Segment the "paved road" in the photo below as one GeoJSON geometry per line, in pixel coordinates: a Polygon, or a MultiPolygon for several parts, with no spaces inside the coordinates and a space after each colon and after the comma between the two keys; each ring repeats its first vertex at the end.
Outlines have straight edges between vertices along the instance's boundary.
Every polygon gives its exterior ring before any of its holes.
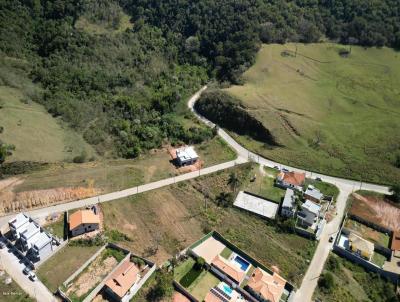
{"type": "Polygon", "coordinates": [[[42,302],[53,302],[57,301],[56,299],[43,283],[39,279],[33,282],[25,275],[23,273],[24,266],[14,254],[6,247],[0,250],[0,263],[12,278],[23,290],[38,301],[42,302]]]}
{"type": "MultiPolygon", "coordinates": [[[[250,160],[257,162],[262,165],[270,167],[278,166],[287,169],[306,173],[307,177],[314,178],[319,177],[325,181],[334,184],[339,188],[340,192],[337,202],[338,214],[336,218],[326,226],[323,232],[314,256],[308,270],[305,275],[301,286],[296,294],[295,301],[303,302],[310,301],[317,283],[318,277],[322,270],[332,245],[328,240],[331,233],[337,232],[341,220],[343,216],[347,198],[350,193],[355,190],[362,189],[374,191],[382,193],[388,193],[387,187],[329,176],[300,169],[280,164],[262,157],[246,149],[239,144],[223,129],[219,128],[218,133],[236,152],[238,156],[236,160],[227,162],[210,167],[202,169],[196,172],[192,172],[158,181],[123,190],[94,197],[61,204],[39,209],[32,210],[27,212],[32,218],[41,218],[47,216],[52,213],[65,211],[99,203],[118,199],[170,185],[176,183],[219,171],[247,162],[250,160]]],[[[207,87],[205,86],[191,97],[188,102],[188,106],[200,120],[212,127],[215,125],[197,113],[193,107],[196,101],[202,93],[207,87]]],[[[8,222],[14,215],[0,217],[0,226],[8,222]]],[[[20,282],[25,282],[21,278],[20,282]]]]}
{"type": "MultiPolygon", "coordinates": [[[[346,202],[349,196],[353,191],[361,189],[374,191],[386,194],[390,193],[387,187],[378,185],[329,176],[292,167],[275,162],[262,157],[248,150],[239,144],[223,129],[219,129],[218,133],[237,153],[240,157],[249,159],[259,163],[261,165],[272,167],[276,166],[290,170],[306,173],[307,177],[312,178],[320,177],[323,181],[331,183],[337,186],[340,192],[336,202],[337,212],[337,216],[330,222],[326,225],[321,235],[317,248],[300,287],[297,291],[294,298],[294,302],[307,302],[312,300],[313,293],[317,285],[318,279],[322,271],[333,245],[333,243],[329,243],[329,237],[338,232],[342,218],[343,218],[346,206],[346,202]]],[[[216,126],[212,122],[203,117],[194,110],[194,105],[199,96],[207,87],[205,86],[188,101],[188,106],[198,118],[211,127],[216,126]]]]}

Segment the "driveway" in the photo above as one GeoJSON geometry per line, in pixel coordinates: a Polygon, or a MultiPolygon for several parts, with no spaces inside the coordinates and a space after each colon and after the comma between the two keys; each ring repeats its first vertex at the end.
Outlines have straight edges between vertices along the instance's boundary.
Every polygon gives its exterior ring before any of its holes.
{"type": "Polygon", "coordinates": [[[56,299],[43,283],[40,280],[32,281],[22,272],[25,266],[21,262],[7,247],[5,247],[0,250],[0,264],[7,272],[16,283],[27,293],[38,301],[42,302],[53,302],[57,301],[56,299]]]}

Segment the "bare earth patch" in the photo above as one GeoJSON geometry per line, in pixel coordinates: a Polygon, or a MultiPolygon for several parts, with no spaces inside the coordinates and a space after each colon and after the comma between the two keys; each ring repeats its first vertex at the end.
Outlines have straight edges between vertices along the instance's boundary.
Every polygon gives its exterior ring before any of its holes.
{"type": "Polygon", "coordinates": [[[67,202],[79,199],[86,198],[97,195],[102,191],[93,187],[61,187],[52,189],[40,190],[34,190],[19,192],[14,192],[15,187],[24,182],[23,180],[15,177],[0,181],[0,214],[4,214],[10,212],[14,212],[36,207],[48,206],[49,205],[61,202],[67,202]]]}
{"type": "Polygon", "coordinates": [[[380,198],[376,197],[368,196],[366,197],[356,193],[352,193],[355,200],[352,204],[350,212],[351,213],[372,222],[392,230],[400,230],[400,209],[394,206],[380,198]]]}
{"type": "Polygon", "coordinates": [[[82,273],[74,282],[72,286],[67,290],[67,295],[75,294],[76,296],[80,297],[87,293],[92,289],[106,277],[112,270],[117,264],[117,260],[113,257],[109,257],[103,260],[99,257],[93,261],[89,266],[87,270],[82,273]]]}

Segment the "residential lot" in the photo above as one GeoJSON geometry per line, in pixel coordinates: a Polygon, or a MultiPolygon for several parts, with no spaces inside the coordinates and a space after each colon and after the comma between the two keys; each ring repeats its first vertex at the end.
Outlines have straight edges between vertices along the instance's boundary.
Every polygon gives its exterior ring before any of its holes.
{"type": "Polygon", "coordinates": [[[285,281],[278,273],[263,266],[245,253],[227,241],[218,234],[214,232],[202,238],[190,247],[187,253],[187,258],[176,268],[174,276],[176,281],[184,288],[186,292],[193,296],[200,301],[215,301],[219,300],[235,302],[236,301],[246,301],[252,297],[260,295],[263,299],[273,301],[286,301],[292,292],[292,286],[285,281]],[[201,262],[205,259],[205,263],[201,262]]]}
{"type": "Polygon", "coordinates": [[[213,229],[220,233],[266,265],[278,267],[285,278],[290,281],[299,284],[315,249],[315,243],[297,235],[282,232],[275,223],[267,223],[258,217],[237,209],[217,205],[216,198],[222,191],[233,194],[232,187],[229,183],[230,174],[234,172],[240,183],[237,189],[241,186],[245,187],[250,183],[252,164],[248,164],[183,183],[112,202],[102,204],[106,232],[117,231],[120,235],[115,237],[115,242],[146,257],[160,264],[213,229]]]}
{"type": "Polygon", "coordinates": [[[370,302],[378,302],[397,301],[395,297],[396,293],[395,285],[373,273],[367,271],[362,267],[355,264],[332,253],[331,252],[320,279],[319,284],[314,294],[314,298],[318,298],[322,301],[370,302]],[[326,275],[326,274],[331,275],[334,282],[328,284],[322,281],[326,275]]]}
{"type": "Polygon", "coordinates": [[[4,272],[5,271],[0,270],[0,301],[5,302],[34,302],[35,300],[25,293],[21,288],[15,281],[15,280],[10,279],[11,283],[7,284],[6,283],[6,279],[10,277],[4,272]]]}
{"type": "Polygon", "coordinates": [[[350,206],[349,213],[356,215],[366,220],[392,230],[400,230],[400,208],[396,207],[386,199],[384,195],[367,191],[358,191],[352,194],[349,199],[350,206]]]}
{"type": "Polygon", "coordinates": [[[37,274],[40,280],[54,293],[60,285],[80,267],[98,250],[101,246],[92,245],[94,246],[73,244],[69,243],[49,259],[38,269],[37,274]]]}
{"type": "Polygon", "coordinates": [[[380,244],[381,246],[385,247],[389,247],[390,237],[387,233],[380,232],[367,226],[356,221],[351,219],[347,219],[344,225],[345,227],[354,232],[358,234],[362,237],[374,243],[380,244]]]}

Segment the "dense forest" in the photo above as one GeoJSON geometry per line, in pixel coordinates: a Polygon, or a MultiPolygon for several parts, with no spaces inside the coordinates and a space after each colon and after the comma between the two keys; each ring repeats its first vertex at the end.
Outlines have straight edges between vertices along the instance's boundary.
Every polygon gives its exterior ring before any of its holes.
{"type": "MultiPolygon", "coordinates": [[[[213,134],[211,130],[198,127],[186,129],[176,117],[177,106],[189,95],[207,81],[215,79],[220,82],[239,83],[241,74],[252,64],[261,42],[267,43],[292,41],[311,42],[327,39],[368,46],[386,46],[400,47],[400,2],[396,0],[371,1],[363,0],[221,0],[181,1],[165,0],[98,0],[0,0],[0,52],[2,57],[13,58],[29,63],[28,76],[41,88],[29,93],[27,97],[44,105],[51,114],[62,118],[83,134],[84,138],[101,153],[112,148],[117,156],[135,157],[144,150],[159,147],[165,142],[175,143],[179,142],[194,143],[210,138],[213,134]],[[78,26],[83,20],[93,28],[102,29],[99,34],[78,26]],[[128,26],[124,27],[124,15],[130,19],[128,26]]],[[[2,85],[7,84],[6,77],[1,75],[2,85]]]]}

